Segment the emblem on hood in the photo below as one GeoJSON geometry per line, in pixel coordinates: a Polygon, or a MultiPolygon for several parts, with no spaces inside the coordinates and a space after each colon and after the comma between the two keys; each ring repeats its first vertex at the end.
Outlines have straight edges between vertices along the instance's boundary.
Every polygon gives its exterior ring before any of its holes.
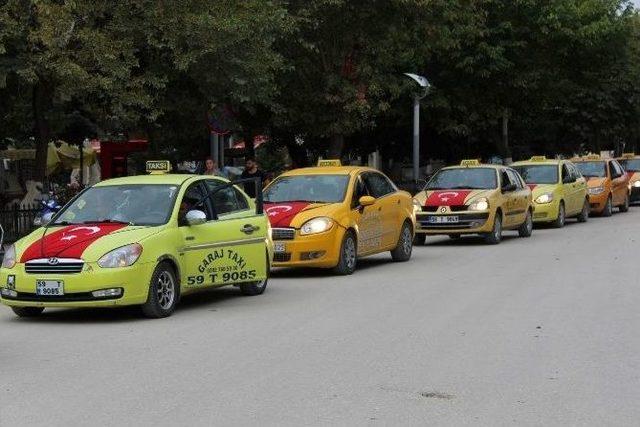
{"type": "Polygon", "coordinates": [[[49,265],[57,265],[59,263],[59,259],[55,257],[50,257],[52,258],[49,258],[47,262],[48,262],[49,265]]]}

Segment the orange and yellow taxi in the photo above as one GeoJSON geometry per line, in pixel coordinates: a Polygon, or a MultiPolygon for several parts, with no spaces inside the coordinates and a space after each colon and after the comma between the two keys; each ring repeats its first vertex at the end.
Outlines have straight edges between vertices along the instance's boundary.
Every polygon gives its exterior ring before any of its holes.
{"type": "Polygon", "coordinates": [[[415,225],[415,218],[411,195],[398,189],[389,178],[375,169],[357,166],[341,166],[338,160],[320,160],[317,167],[292,170],[277,177],[264,191],[264,207],[271,224],[275,252],[273,267],[305,267],[332,268],[339,274],[350,274],[354,272],[358,258],[390,250],[393,261],[407,261],[411,257],[415,225]]]}
{"type": "Polygon", "coordinates": [[[595,214],[600,214],[604,216],[611,216],[614,207],[618,207],[620,212],[628,212],[630,202],[629,191],[629,177],[617,160],[610,158],[603,158],[598,155],[593,154],[578,158],[572,160],[581,173],[587,180],[588,189],[591,212],[595,214]]]}
{"type": "Polygon", "coordinates": [[[424,243],[426,235],[448,235],[453,238],[469,234],[478,234],[483,235],[486,243],[495,244],[501,242],[503,230],[517,230],[521,237],[528,237],[532,234],[533,224],[533,210],[532,193],[518,173],[514,169],[500,165],[485,165],[476,160],[463,160],[459,166],[447,167],[440,170],[431,178],[423,190],[414,197],[417,214],[416,243],[424,243]]]}
{"type": "Polygon", "coordinates": [[[622,157],[617,159],[618,161],[624,169],[629,179],[628,185],[630,194],[630,202],[633,203],[640,201],[640,156],[636,155],[633,153],[624,153],[622,157]]]}
{"type": "Polygon", "coordinates": [[[535,208],[533,218],[535,223],[550,223],[555,227],[560,228],[565,225],[566,218],[576,217],[579,222],[587,222],[590,208],[586,181],[574,164],[567,160],[558,160],[548,159],[544,156],[534,156],[530,160],[518,162],[511,165],[521,176],[532,191],[535,208]]]}

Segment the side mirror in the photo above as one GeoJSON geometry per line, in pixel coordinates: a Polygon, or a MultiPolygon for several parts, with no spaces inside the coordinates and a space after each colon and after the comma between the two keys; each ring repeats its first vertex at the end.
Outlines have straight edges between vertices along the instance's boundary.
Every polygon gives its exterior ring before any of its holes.
{"type": "Polygon", "coordinates": [[[207,221],[206,214],[203,212],[199,210],[191,210],[186,213],[185,217],[186,221],[186,222],[189,226],[193,226],[203,224],[207,221]]]}
{"type": "Polygon", "coordinates": [[[516,190],[517,188],[516,184],[512,183],[505,185],[502,187],[502,191],[503,193],[512,192],[516,190]]]}
{"type": "Polygon", "coordinates": [[[376,201],[374,197],[370,196],[362,196],[359,200],[359,202],[360,206],[364,207],[369,206],[375,204],[376,201]]]}

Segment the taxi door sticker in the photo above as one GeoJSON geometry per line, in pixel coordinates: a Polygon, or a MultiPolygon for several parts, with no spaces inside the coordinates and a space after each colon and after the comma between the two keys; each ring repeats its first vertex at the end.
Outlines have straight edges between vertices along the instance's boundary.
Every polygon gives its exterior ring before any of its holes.
{"type": "MultiPolygon", "coordinates": [[[[244,256],[234,249],[221,247],[210,250],[198,263],[194,271],[190,271],[190,273],[187,277],[187,286],[212,285],[218,285],[247,282],[264,279],[266,270],[265,266],[250,262],[252,260],[261,260],[264,264],[264,252],[257,257],[251,255],[250,261],[246,255],[244,256]]],[[[258,246],[258,251],[262,252],[264,247],[258,246]]]]}
{"type": "Polygon", "coordinates": [[[365,212],[363,213],[359,222],[358,247],[358,253],[366,253],[376,250],[381,247],[382,243],[383,225],[381,212],[377,210],[365,210],[365,212]]]}

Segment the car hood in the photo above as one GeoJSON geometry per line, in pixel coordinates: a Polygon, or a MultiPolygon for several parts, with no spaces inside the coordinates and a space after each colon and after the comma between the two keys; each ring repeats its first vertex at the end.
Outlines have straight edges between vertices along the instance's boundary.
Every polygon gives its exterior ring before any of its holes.
{"type": "Polygon", "coordinates": [[[453,206],[468,205],[475,199],[483,197],[490,198],[498,189],[484,190],[473,190],[457,189],[455,190],[429,190],[418,193],[414,198],[422,206],[440,207],[441,206],[453,206]]]}
{"type": "Polygon", "coordinates": [[[592,188],[595,187],[604,186],[607,178],[595,177],[592,177],[588,178],[587,183],[588,187],[592,188]]]}
{"type": "Polygon", "coordinates": [[[267,213],[271,226],[275,228],[292,227],[299,228],[307,221],[313,218],[325,216],[335,219],[337,213],[343,205],[342,203],[321,203],[299,202],[280,202],[276,203],[265,203],[264,206],[265,213],[267,213]]]}
{"type": "Polygon", "coordinates": [[[106,253],[119,247],[134,243],[138,243],[161,231],[162,226],[129,226],[121,224],[105,223],[107,224],[85,224],[40,228],[16,243],[17,258],[22,262],[40,258],[80,258],[87,262],[94,262],[106,253]]]}
{"type": "Polygon", "coordinates": [[[532,190],[532,194],[534,199],[539,196],[543,194],[550,193],[554,193],[557,189],[558,188],[557,184],[527,184],[528,187],[532,190]]]}

